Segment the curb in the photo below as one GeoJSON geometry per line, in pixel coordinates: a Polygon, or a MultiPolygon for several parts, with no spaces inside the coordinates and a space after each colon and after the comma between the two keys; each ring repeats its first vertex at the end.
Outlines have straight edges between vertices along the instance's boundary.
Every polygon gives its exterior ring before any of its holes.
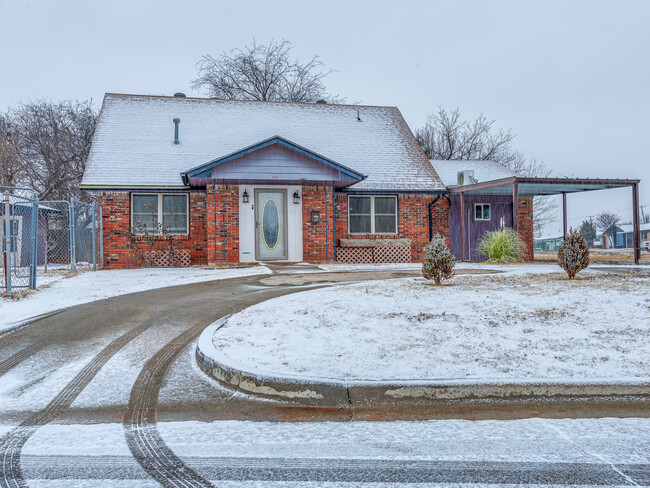
{"type": "Polygon", "coordinates": [[[232,361],[228,363],[213,345],[212,338],[217,330],[224,325],[228,317],[224,317],[206,328],[199,337],[195,354],[198,365],[207,375],[228,387],[244,393],[275,400],[296,402],[303,405],[329,407],[350,407],[359,408],[383,405],[429,405],[439,403],[489,401],[530,401],[534,400],[555,401],[580,400],[623,400],[632,397],[650,400],[650,378],[634,378],[617,381],[603,379],[579,380],[569,383],[557,380],[534,379],[481,381],[477,380],[397,380],[389,381],[356,380],[344,381],[336,379],[309,377],[292,377],[280,375],[267,375],[245,371],[232,361]]]}
{"type": "Polygon", "coordinates": [[[213,335],[226,321],[228,317],[224,317],[206,328],[201,334],[197,344],[195,356],[199,366],[207,375],[228,387],[249,394],[277,400],[297,402],[304,405],[346,407],[350,404],[345,384],[341,382],[320,381],[312,379],[303,379],[287,377],[276,375],[261,375],[243,370],[233,365],[225,364],[212,342],[213,335]]]}
{"type": "Polygon", "coordinates": [[[35,322],[61,313],[67,309],[63,308],[62,309],[58,309],[25,319],[20,320],[6,325],[5,328],[0,330],[0,337],[11,332],[15,332],[16,330],[29,325],[35,322]]]}

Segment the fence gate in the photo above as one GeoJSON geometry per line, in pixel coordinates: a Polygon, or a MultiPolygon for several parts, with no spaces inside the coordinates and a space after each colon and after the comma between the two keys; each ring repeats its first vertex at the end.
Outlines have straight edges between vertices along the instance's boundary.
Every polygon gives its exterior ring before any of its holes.
{"type": "Polygon", "coordinates": [[[39,264],[45,272],[62,268],[74,271],[80,268],[88,268],[97,269],[98,263],[102,263],[102,250],[101,207],[95,203],[91,204],[74,200],[68,201],[40,201],[40,212],[47,216],[47,223],[42,230],[42,237],[39,241],[38,248],[39,264]]]}
{"type": "Polygon", "coordinates": [[[13,289],[30,288],[36,288],[38,228],[42,223],[39,211],[39,202],[36,194],[32,189],[9,187],[0,187],[0,218],[2,222],[0,226],[0,239],[2,243],[2,254],[1,259],[2,273],[0,287],[0,292],[6,293],[7,297],[11,297],[13,289]]]}

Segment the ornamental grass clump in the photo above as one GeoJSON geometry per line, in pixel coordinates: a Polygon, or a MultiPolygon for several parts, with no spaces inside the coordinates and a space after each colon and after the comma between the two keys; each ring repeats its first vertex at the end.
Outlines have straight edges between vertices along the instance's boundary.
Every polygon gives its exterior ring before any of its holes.
{"type": "Polygon", "coordinates": [[[558,250],[557,257],[558,264],[566,271],[569,279],[573,279],[578,272],[586,268],[589,264],[589,250],[585,238],[579,230],[574,230],[570,228],[569,232],[565,237],[563,244],[561,244],[558,250]]]}
{"type": "Polygon", "coordinates": [[[440,285],[443,280],[451,278],[454,274],[455,258],[449,250],[444,240],[439,234],[435,234],[430,242],[424,249],[425,254],[422,271],[424,277],[428,280],[434,279],[435,285],[440,285]]]}
{"type": "Polygon", "coordinates": [[[525,243],[517,231],[510,228],[504,228],[494,231],[489,231],[484,233],[477,247],[476,252],[483,256],[487,257],[489,261],[499,263],[516,263],[521,261],[527,256],[527,248],[525,243]]]}

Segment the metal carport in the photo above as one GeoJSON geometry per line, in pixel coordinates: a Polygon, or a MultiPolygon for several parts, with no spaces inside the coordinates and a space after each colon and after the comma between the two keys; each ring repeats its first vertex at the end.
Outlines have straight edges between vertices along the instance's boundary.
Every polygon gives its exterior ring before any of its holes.
{"type": "MultiPolygon", "coordinates": [[[[464,208],[464,194],[487,195],[512,195],[513,207],[513,229],[518,231],[518,196],[538,196],[563,195],[563,207],[562,212],[564,237],[567,233],[567,213],[566,194],[625,187],[632,187],[633,215],[633,236],[634,258],[635,264],[639,264],[640,256],[639,201],[639,179],[602,179],[560,178],[542,178],[513,176],[505,178],[460,186],[453,186],[448,188],[449,194],[460,194],[460,207],[464,208]]],[[[465,219],[464,212],[461,212],[461,234],[462,260],[466,261],[465,228],[465,219]]]]}

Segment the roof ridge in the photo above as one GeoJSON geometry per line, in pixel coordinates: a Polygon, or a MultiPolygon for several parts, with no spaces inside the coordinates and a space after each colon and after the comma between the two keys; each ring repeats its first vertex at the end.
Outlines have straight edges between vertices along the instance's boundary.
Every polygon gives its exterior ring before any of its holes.
{"type": "Polygon", "coordinates": [[[386,108],[399,110],[397,106],[389,105],[375,105],[353,104],[339,104],[331,103],[321,104],[314,102],[300,102],[278,101],[247,100],[245,99],[227,99],[207,97],[178,97],[171,95],[158,95],[136,94],[132,94],[109,92],[105,92],[104,98],[110,97],[131,98],[150,98],[161,99],[186,100],[192,100],[210,102],[230,102],[251,103],[287,105],[301,105],[327,107],[343,107],[350,108],[354,107],[363,108],[386,108]]]}

